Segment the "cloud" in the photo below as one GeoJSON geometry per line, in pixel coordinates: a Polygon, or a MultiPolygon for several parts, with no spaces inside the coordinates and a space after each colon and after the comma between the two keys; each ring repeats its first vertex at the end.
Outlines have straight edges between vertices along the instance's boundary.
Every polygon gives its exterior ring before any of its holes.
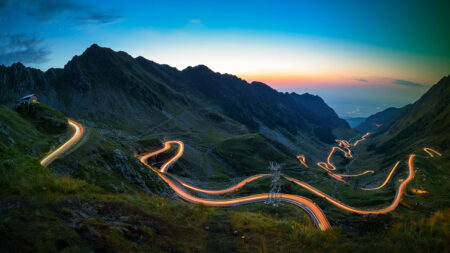
{"type": "Polygon", "coordinates": [[[398,85],[408,86],[413,87],[427,87],[427,85],[422,84],[408,81],[399,79],[397,79],[392,82],[392,83],[398,85]]]}
{"type": "Polygon", "coordinates": [[[355,78],[354,80],[362,82],[368,82],[368,80],[366,79],[359,78],[355,78]]]}
{"type": "Polygon", "coordinates": [[[41,44],[46,40],[33,37],[30,37],[23,34],[15,34],[17,35],[4,36],[0,37],[0,64],[9,65],[16,62],[29,63],[37,63],[37,64],[46,62],[50,53],[49,49],[41,44]]]}
{"type": "Polygon", "coordinates": [[[192,19],[188,21],[190,22],[188,23],[193,24],[200,24],[203,22],[199,19],[192,19]]]}
{"type": "Polygon", "coordinates": [[[81,17],[80,18],[81,21],[94,23],[103,24],[108,24],[113,23],[121,19],[121,16],[113,14],[110,14],[105,12],[101,12],[97,11],[98,12],[93,12],[81,17]]]}
{"type": "MultiPolygon", "coordinates": [[[[3,5],[9,7],[23,10],[28,15],[35,18],[41,22],[53,22],[55,18],[64,17],[64,16],[75,22],[102,24],[107,24],[115,22],[121,19],[122,17],[117,10],[103,10],[95,6],[81,4],[75,1],[65,0],[9,0],[11,1],[0,0],[3,1],[3,5]]],[[[0,8],[2,4],[0,1],[0,8]]]]}
{"type": "Polygon", "coordinates": [[[359,113],[361,109],[359,108],[361,107],[356,107],[353,111],[347,112],[345,113],[348,115],[359,113]]]}

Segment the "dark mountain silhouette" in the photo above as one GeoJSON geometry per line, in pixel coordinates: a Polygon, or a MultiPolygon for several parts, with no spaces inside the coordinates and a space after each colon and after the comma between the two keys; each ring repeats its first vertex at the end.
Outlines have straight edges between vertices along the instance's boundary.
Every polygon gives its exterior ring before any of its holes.
{"type": "Polygon", "coordinates": [[[215,73],[205,66],[189,67],[181,71],[166,65],[161,65],[140,57],[133,58],[124,52],[117,52],[94,44],[81,55],[76,56],[61,69],[50,69],[45,72],[25,67],[19,63],[8,67],[0,66],[1,87],[0,102],[4,104],[14,104],[21,95],[28,93],[36,93],[41,101],[70,115],[90,118],[107,123],[118,122],[136,131],[149,120],[145,117],[153,110],[170,113],[195,107],[203,107],[223,114],[244,125],[251,131],[259,131],[260,127],[282,131],[294,136],[301,132],[314,135],[322,141],[331,143],[334,139],[333,130],[338,129],[348,130],[349,126],[318,96],[281,93],[262,83],[257,82],[249,83],[233,75],[215,73]]]}
{"type": "Polygon", "coordinates": [[[408,108],[409,105],[399,108],[391,107],[379,112],[372,115],[367,118],[356,127],[357,130],[364,133],[367,132],[371,132],[376,130],[383,125],[388,124],[400,113],[408,108]]]}
{"type": "Polygon", "coordinates": [[[420,99],[411,105],[406,107],[397,117],[389,123],[381,127],[379,131],[374,135],[373,142],[377,150],[385,152],[408,152],[419,146],[431,146],[442,150],[446,150],[450,148],[450,135],[448,129],[450,129],[450,75],[443,78],[426,92],[420,99]]]}
{"type": "Polygon", "coordinates": [[[226,178],[240,174],[251,174],[265,169],[270,161],[297,165],[295,158],[297,153],[308,149],[313,160],[324,156],[328,148],[328,144],[333,143],[335,138],[347,138],[354,135],[354,131],[319,97],[308,94],[281,93],[262,83],[257,82],[249,83],[233,75],[216,73],[204,66],[189,67],[181,71],[167,65],[162,65],[140,57],[134,58],[124,52],[117,52],[94,44],[79,56],[75,56],[61,69],[53,68],[43,72],[39,70],[25,67],[20,62],[9,67],[0,66],[0,103],[13,107],[21,96],[31,93],[37,94],[38,100],[62,112],[69,117],[81,120],[84,125],[91,128],[127,147],[135,146],[136,141],[142,138],[181,139],[186,143],[186,152],[181,162],[176,165],[180,171],[180,175],[191,176],[221,176],[226,178]],[[257,143],[245,162],[245,168],[229,157],[242,151],[242,141],[257,143]],[[224,141],[229,145],[221,145],[224,141]],[[220,149],[226,146],[226,150],[220,149]]]}

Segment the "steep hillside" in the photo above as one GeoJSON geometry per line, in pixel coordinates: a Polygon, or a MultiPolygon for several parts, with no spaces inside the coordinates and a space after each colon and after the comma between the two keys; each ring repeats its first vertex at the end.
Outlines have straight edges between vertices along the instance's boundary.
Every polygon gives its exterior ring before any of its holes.
{"type": "MultiPolygon", "coordinates": [[[[237,136],[259,133],[287,148],[289,154],[284,150],[276,150],[295,160],[296,152],[310,149],[313,157],[321,157],[326,150],[326,143],[333,143],[335,138],[347,137],[354,134],[347,123],[339,118],[333,110],[325,104],[321,98],[307,94],[302,95],[281,93],[262,83],[249,83],[232,75],[216,73],[204,66],[190,67],[181,71],[166,65],[161,65],[140,57],[134,58],[124,52],[117,52],[94,44],[81,55],[76,56],[61,69],[50,69],[46,72],[24,67],[20,62],[9,67],[0,66],[0,103],[11,106],[17,103],[17,99],[24,94],[33,93],[37,94],[39,100],[71,116],[83,119],[85,124],[108,138],[131,147],[142,138],[147,137],[163,139],[181,138],[186,144],[186,153],[183,159],[188,167],[185,172],[191,175],[214,176],[218,172],[230,175],[239,164],[221,159],[214,148],[222,142],[237,136]]],[[[262,168],[251,167],[252,162],[248,162],[249,167],[239,169],[252,171],[262,168]]],[[[275,160],[280,163],[285,161],[275,160]]]]}
{"type": "Polygon", "coordinates": [[[379,112],[372,115],[367,118],[357,126],[356,127],[357,130],[363,133],[370,132],[376,130],[380,127],[385,124],[389,124],[391,121],[395,119],[395,117],[403,111],[407,109],[409,105],[399,108],[391,107],[379,112]]]}
{"type": "Polygon", "coordinates": [[[382,126],[380,130],[374,135],[373,142],[374,147],[380,152],[392,152],[409,151],[418,146],[429,146],[438,148],[441,150],[448,150],[450,147],[450,134],[448,130],[450,127],[450,77],[448,76],[443,78],[436,84],[432,87],[416,102],[402,111],[395,119],[388,124],[382,126]]]}

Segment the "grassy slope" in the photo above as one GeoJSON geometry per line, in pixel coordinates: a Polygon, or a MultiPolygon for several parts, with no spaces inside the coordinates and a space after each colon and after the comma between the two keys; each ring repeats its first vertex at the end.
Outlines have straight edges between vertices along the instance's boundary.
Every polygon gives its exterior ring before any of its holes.
{"type": "MultiPolygon", "coordinates": [[[[230,208],[212,208],[187,204],[143,192],[146,188],[126,179],[119,168],[105,169],[116,163],[115,150],[119,150],[127,157],[126,148],[92,130],[88,131],[82,142],[65,156],[52,164],[52,169],[76,167],[79,179],[54,173],[50,169],[41,167],[38,160],[54,143],[63,142],[62,136],[70,136],[70,130],[60,124],[66,120],[57,112],[44,106],[39,106],[38,113],[19,112],[1,106],[0,156],[2,163],[0,167],[1,206],[0,211],[0,242],[4,249],[11,251],[104,251],[149,251],[174,252],[195,251],[240,252],[333,251],[434,251],[447,247],[449,236],[448,185],[444,179],[448,177],[448,160],[441,158],[431,159],[419,155],[415,165],[428,176],[425,182],[418,175],[411,186],[430,190],[430,195],[405,195],[403,205],[394,213],[389,215],[367,216],[351,215],[331,206],[325,201],[310,194],[287,182],[283,182],[283,191],[295,193],[311,198],[323,208],[332,223],[342,224],[342,231],[337,228],[324,233],[316,231],[303,211],[288,204],[277,208],[259,204],[230,208]],[[43,116],[53,118],[54,124],[46,124],[47,119],[41,120],[43,116]],[[124,185],[119,191],[110,185],[124,185]],[[11,139],[17,144],[11,145],[11,139]]],[[[364,193],[333,180],[324,180],[323,172],[313,168],[309,171],[293,166],[294,162],[285,165],[286,173],[302,179],[352,205],[371,206],[383,205],[395,193],[393,185],[382,191],[379,202],[366,202],[364,193]]],[[[254,143],[253,147],[261,148],[271,160],[285,159],[286,154],[275,151],[271,142],[258,135],[244,135],[230,138],[224,137],[213,153],[226,155],[238,151],[246,152],[245,143],[254,143]]],[[[236,196],[265,191],[270,183],[270,178],[246,186],[242,191],[231,195],[236,196]]],[[[147,178],[146,187],[152,192],[170,194],[158,179],[147,178]]],[[[159,138],[145,138],[135,145],[160,147],[159,138]]],[[[252,154],[245,154],[239,162],[252,162],[252,154]]],[[[188,169],[189,162],[181,160],[180,168],[188,169]]],[[[139,164],[134,164],[133,169],[139,172],[139,164]]],[[[180,171],[174,165],[173,170],[176,174],[180,171]]],[[[345,163],[337,158],[336,164],[345,163]]],[[[129,157],[124,159],[133,164],[129,157]]],[[[397,178],[405,174],[401,171],[397,178]]]]}
{"type": "MultiPolygon", "coordinates": [[[[259,209],[255,204],[245,208],[217,209],[180,203],[169,199],[147,194],[138,188],[129,189],[124,193],[118,194],[106,186],[104,181],[117,182],[118,178],[108,178],[106,172],[102,181],[96,181],[91,173],[88,177],[92,182],[56,174],[48,168],[44,168],[39,165],[39,158],[48,148],[49,144],[57,141],[61,135],[70,136],[70,131],[65,127],[58,129],[42,122],[39,117],[53,112],[50,108],[39,105],[37,110],[45,110],[31,119],[26,111],[20,113],[1,106],[2,130],[1,146],[0,187],[1,187],[0,230],[2,250],[11,251],[85,251],[89,250],[128,251],[168,251],[237,250],[243,243],[249,251],[260,248],[259,240],[267,240],[270,249],[271,240],[282,240],[281,237],[273,239],[268,236],[283,231],[288,234],[292,230],[300,233],[304,230],[312,235],[301,241],[308,242],[304,248],[323,248],[321,241],[327,234],[318,233],[309,222],[305,224],[286,220],[280,223],[275,213],[263,212],[255,216],[252,211],[259,209]],[[208,238],[221,238],[221,244],[208,244],[208,238]],[[263,237],[256,231],[264,230],[267,235],[263,237]],[[255,231],[246,226],[249,222],[254,225],[255,231]],[[15,144],[10,146],[11,142],[7,136],[11,137],[15,144]],[[54,132],[53,136],[47,132],[54,132]]],[[[75,161],[89,155],[100,161],[102,151],[97,153],[86,147],[93,146],[102,147],[105,154],[112,143],[95,144],[100,135],[90,132],[78,147],[50,166],[60,167],[67,161],[75,161]]],[[[77,170],[87,170],[102,171],[103,163],[89,165],[79,165],[77,170]]],[[[303,213],[296,208],[286,207],[287,212],[305,217],[303,213]]],[[[65,122],[65,118],[55,114],[58,123],[65,122]]],[[[126,184],[126,179],[120,181],[126,184]]],[[[152,182],[157,185],[162,182],[152,182]]],[[[336,232],[331,230],[330,235],[336,232]]]]}

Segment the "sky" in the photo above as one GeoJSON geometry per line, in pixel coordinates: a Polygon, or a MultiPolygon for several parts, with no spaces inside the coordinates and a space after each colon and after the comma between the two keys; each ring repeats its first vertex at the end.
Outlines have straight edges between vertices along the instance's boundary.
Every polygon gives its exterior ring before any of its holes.
{"type": "Polygon", "coordinates": [[[93,43],[119,51],[124,51],[135,57],[140,56],[181,69],[203,63],[216,72],[233,74],[248,81],[261,81],[282,92],[309,93],[319,95],[342,117],[365,117],[391,106],[399,107],[415,101],[432,85],[450,73],[450,1],[299,1],[232,1],[129,1],[15,0],[0,0],[0,64],[9,65],[15,62],[44,70],[53,67],[62,67],[75,55],[79,55],[93,43]]]}

